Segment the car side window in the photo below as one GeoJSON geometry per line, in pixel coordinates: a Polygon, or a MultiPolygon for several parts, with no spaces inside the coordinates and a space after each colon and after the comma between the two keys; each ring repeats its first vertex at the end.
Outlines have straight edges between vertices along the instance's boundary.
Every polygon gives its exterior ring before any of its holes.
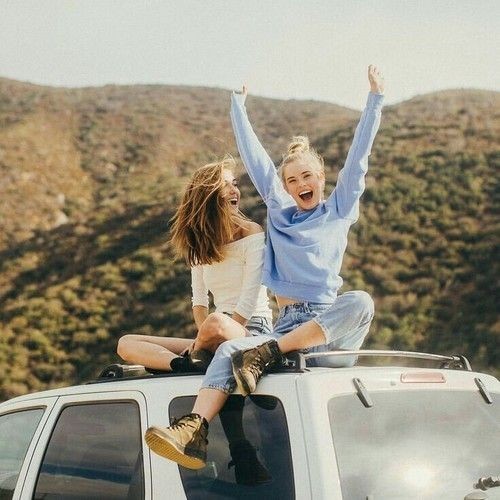
{"type": "Polygon", "coordinates": [[[13,496],[19,474],[21,468],[27,451],[39,422],[44,412],[44,408],[37,408],[33,409],[23,410],[5,414],[0,416],[0,499],[5,500],[10,500],[13,496]]]}
{"type": "MultiPolygon", "coordinates": [[[[246,499],[254,499],[271,498],[275,500],[290,500],[295,498],[295,491],[287,421],[282,403],[274,396],[255,395],[245,398],[238,395],[232,395],[220,413],[209,425],[207,466],[200,470],[190,470],[183,467],[179,468],[184,489],[188,500],[215,500],[231,498],[246,499]]],[[[174,398],[169,405],[169,417],[178,417],[190,412],[195,399],[194,395],[174,398]]]]}
{"type": "Polygon", "coordinates": [[[139,407],[133,402],[113,402],[72,405],[64,408],[58,418],[43,458],[36,485],[34,499],[60,500],[69,498],[90,500],[115,499],[140,500],[144,498],[143,460],[139,407]]]}

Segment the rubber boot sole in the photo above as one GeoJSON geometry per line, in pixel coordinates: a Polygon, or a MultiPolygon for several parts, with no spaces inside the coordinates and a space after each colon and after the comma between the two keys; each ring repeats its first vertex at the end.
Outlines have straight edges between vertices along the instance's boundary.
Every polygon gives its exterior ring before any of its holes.
{"type": "Polygon", "coordinates": [[[145,440],[150,449],[157,454],[163,457],[171,460],[186,468],[196,470],[205,467],[206,461],[196,457],[187,455],[181,447],[175,443],[170,441],[169,437],[160,429],[156,427],[151,427],[146,431],[145,440]]]}

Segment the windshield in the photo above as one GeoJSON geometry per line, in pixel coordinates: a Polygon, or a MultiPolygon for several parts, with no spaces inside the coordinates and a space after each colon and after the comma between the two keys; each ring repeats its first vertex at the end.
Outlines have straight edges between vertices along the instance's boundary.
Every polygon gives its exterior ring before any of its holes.
{"type": "MultiPolygon", "coordinates": [[[[338,462],[343,498],[379,500],[436,498],[454,500],[462,498],[473,490],[473,484],[482,476],[496,476],[500,474],[500,394],[492,394],[494,404],[487,404],[478,392],[451,391],[370,392],[374,405],[370,408],[365,408],[356,395],[337,397],[330,400],[328,406],[331,429],[338,462]]],[[[488,490],[488,499],[500,499],[500,488],[488,490]]]]}

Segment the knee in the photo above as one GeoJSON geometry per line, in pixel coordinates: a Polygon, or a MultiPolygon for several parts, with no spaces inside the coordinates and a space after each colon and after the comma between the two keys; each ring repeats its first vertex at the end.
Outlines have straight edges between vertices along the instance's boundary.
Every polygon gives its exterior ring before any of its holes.
{"type": "Polygon", "coordinates": [[[129,334],[130,335],[125,335],[121,337],[118,341],[117,348],[117,354],[125,361],[129,361],[133,350],[133,345],[136,341],[138,336],[137,335],[129,334]]]}
{"type": "Polygon", "coordinates": [[[216,337],[222,336],[224,331],[227,326],[227,322],[228,318],[225,314],[219,313],[210,313],[200,327],[198,333],[198,339],[205,342],[210,340],[216,337]]]}
{"type": "Polygon", "coordinates": [[[352,293],[353,295],[354,307],[361,320],[366,321],[371,321],[373,318],[375,309],[374,302],[372,298],[367,292],[363,291],[353,291],[352,293]]]}

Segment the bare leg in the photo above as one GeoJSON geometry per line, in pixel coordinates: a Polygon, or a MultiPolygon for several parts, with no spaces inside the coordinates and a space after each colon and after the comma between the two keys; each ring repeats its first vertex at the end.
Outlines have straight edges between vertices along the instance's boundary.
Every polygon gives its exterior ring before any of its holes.
{"type": "Polygon", "coordinates": [[[246,336],[247,332],[243,325],[242,325],[225,314],[219,313],[211,313],[201,325],[192,349],[205,349],[215,353],[220,344],[226,341],[246,336]]]}
{"type": "Polygon", "coordinates": [[[160,337],[130,334],[121,337],[118,343],[117,352],[120,357],[127,362],[140,364],[154,369],[167,370],[171,369],[170,362],[193,344],[193,340],[167,337],[160,337]]]}
{"type": "Polygon", "coordinates": [[[320,326],[314,321],[310,320],[284,335],[278,339],[278,347],[282,353],[287,353],[292,351],[304,349],[323,344],[326,342],[325,336],[320,326]]]}
{"type": "Polygon", "coordinates": [[[195,413],[205,418],[209,422],[217,415],[222,408],[229,397],[226,393],[216,389],[206,388],[202,388],[199,392],[191,413],[195,413]]]}
{"type": "Polygon", "coordinates": [[[244,337],[247,333],[243,326],[225,314],[217,313],[211,313],[201,326],[195,341],[188,339],[182,339],[170,337],[159,337],[131,334],[121,337],[118,342],[117,353],[122,359],[130,363],[140,364],[154,369],[165,370],[171,370],[171,361],[179,356],[187,349],[204,349],[214,352],[222,342],[240,337],[244,337]]]}

